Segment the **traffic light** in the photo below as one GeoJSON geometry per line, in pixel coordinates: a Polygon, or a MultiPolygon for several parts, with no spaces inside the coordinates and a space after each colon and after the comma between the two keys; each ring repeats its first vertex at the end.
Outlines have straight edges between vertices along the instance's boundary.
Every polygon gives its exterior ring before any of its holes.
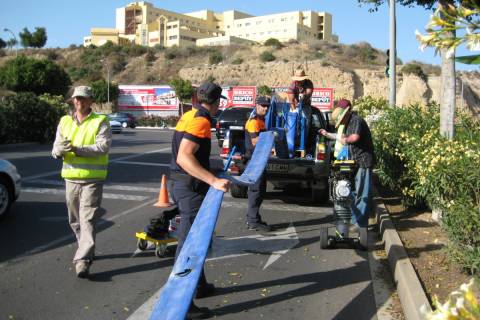
{"type": "Polygon", "coordinates": [[[387,78],[390,76],[390,72],[389,63],[390,65],[389,56],[389,49],[387,49],[386,52],[387,57],[386,62],[385,74],[387,78]]]}

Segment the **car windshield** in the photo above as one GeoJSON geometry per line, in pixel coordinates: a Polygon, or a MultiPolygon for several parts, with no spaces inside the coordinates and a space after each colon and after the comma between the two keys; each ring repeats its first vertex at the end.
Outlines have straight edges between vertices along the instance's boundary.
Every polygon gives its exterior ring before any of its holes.
{"type": "Polygon", "coordinates": [[[231,108],[225,109],[222,113],[219,118],[220,119],[224,121],[232,121],[237,120],[246,121],[248,118],[253,109],[254,108],[244,107],[233,107],[231,108]]]}

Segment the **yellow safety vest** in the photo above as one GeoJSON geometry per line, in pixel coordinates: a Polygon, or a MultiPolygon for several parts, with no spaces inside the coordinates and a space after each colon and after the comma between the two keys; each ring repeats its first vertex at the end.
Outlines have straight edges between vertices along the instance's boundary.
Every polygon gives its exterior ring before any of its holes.
{"type": "MultiPolygon", "coordinates": [[[[108,158],[108,154],[92,157],[83,157],[77,156],[72,152],[68,152],[64,157],[63,165],[61,175],[63,178],[70,179],[105,179],[107,175],[108,158]]],[[[73,119],[72,116],[67,115],[62,117],[60,121],[60,127],[62,136],[66,139],[71,140],[71,144],[76,147],[86,146],[95,144],[98,131],[101,123],[106,120],[106,116],[102,115],[98,115],[92,112],[79,126],[73,119]]]]}
{"type": "Polygon", "coordinates": [[[343,147],[343,145],[341,142],[341,138],[343,134],[344,128],[345,130],[345,125],[339,125],[336,136],[336,140],[334,150],[334,157],[337,158],[338,154],[339,154],[343,147]]]}

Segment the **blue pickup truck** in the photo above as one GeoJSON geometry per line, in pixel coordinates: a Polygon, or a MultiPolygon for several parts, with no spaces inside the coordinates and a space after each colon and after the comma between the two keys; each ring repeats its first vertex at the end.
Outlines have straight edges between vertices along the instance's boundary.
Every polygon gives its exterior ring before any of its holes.
{"type": "MultiPolygon", "coordinates": [[[[331,125],[329,124],[330,112],[321,112],[315,109],[311,116],[311,123],[310,134],[306,136],[305,146],[299,151],[297,145],[289,155],[281,155],[277,146],[283,143],[283,141],[276,141],[276,147],[272,150],[272,154],[268,161],[266,170],[267,180],[277,189],[289,190],[291,188],[297,190],[301,189],[309,192],[312,202],[317,203],[322,203],[328,201],[329,196],[328,187],[328,183],[332,143],[326,141],[317,131],[323,128],[328,131],[332,131],[331,125]]],[[[245,137],[244,126],[232,126],[227,130],[220,153],[221,158],[226,159],[231,149],[235,146],[236,150],[228,170],[231,175],[241,175],[244,170],[248,159],[245,159],[245,137]]],[[[247,198],[247,188],[236,185],[232,185],[230,191],[232,196],[236,198],[247,198]]],[[[285,139],[285,136],[278,135],[276,139],[285,139]]],[[[267,130],[275,130],[279,128],[272,128],[267,126],[267,130]]]]}

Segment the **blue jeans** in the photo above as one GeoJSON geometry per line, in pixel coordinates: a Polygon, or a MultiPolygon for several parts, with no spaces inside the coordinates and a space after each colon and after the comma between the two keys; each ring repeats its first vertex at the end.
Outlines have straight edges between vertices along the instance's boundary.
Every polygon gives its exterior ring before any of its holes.
{"type": "Polygon", "coordinates": [[[368,227],[368,219],[373,207],[372,194],[372,168],[359,168],[356,174],[355,179],[355,189],[352,193],[353,198],[353,202],[351,206],[352,216],[352,224],[358,224],[359,227],[368,227]]]}

